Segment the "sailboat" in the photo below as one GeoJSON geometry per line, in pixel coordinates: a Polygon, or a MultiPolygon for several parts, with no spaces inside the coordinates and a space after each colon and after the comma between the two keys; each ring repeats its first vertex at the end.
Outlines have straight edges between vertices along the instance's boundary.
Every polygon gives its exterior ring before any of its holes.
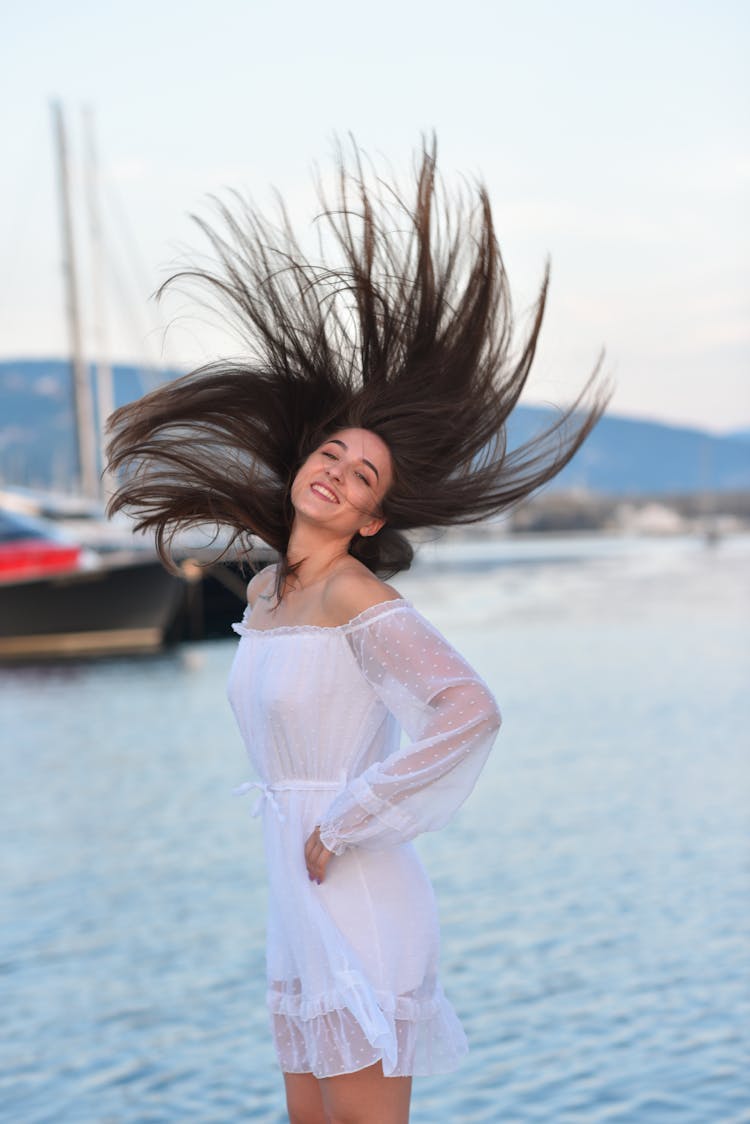
{"type": "MultiPolygon", "coordinates": [[[[154,651],[162,646],[186,597],[187,581],[167,571],[156,556],[152,545],[126,532],[106,550],[88,548],[84,542],[68,539],[57,521],[43,517],[41,499],[36,506],[28,498],[26,515],[0,501],[0,661],[14,661],[154,651]]],[[[93,513],[93,524],[103,523],[104,498],[98,470],[98,436],[89,371],[83,357],[65,125],[61,105],[52,106],[56,140],[68,327],[70,336],[79,474],[79,501],[93,513]]],[[[99,364],[98,398],[101,417],[112,408],[111,369],[99,364]]]]}
{"type": "Polygon", "coordinates": [[[155,651],[162,646],[183,598],[183,582],[166,571],[156,557],[127,551],[102,554],[65,540],[53,523],[21,517],[0,509],[0,661],[36,660],[155,651]]]}

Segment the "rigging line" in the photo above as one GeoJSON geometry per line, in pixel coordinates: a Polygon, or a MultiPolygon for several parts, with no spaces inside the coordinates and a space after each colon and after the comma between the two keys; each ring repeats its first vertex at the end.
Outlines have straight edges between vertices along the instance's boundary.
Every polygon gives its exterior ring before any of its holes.
{"type": "MultiPolygon", "coordinates": [[[[155,337],[161,338],[161,346],[158,359],[154,362],[149,358],[149,365],[158,370],[165,362],[166,333],[164,324],[152,295],[156,287],[152,272],[147,265],[142,253],[126,207],[115,182],[110,176],[104,175],[102,181],[105,199],[127,259],[131,276],[139,292],[139,305],[143,310],[147,327],[143,338],[150,344],[155,337]]],[[[166,359],[166,366],[173,365],[166,359]]]]}
{"type": "MultiPolygon", "coordinates": [[[[119,306],[121,318],[127,322],[127,327],[131,338],[139,340],[139,350],[148,352],[147,342],[153,335],[153,331],[142,315],[136,313],[136,303],[141,309],[144,301],[134,301],[133,294],[124,275],[112,254],[107,254],[108,270],[113,281],[120,301],[119,306]]],[[[134,363],[144,393],[161,384],[164,380],[163,370],[159,363],[154,361],[151,355],[146,354],[142,361],[134,363]]]]}

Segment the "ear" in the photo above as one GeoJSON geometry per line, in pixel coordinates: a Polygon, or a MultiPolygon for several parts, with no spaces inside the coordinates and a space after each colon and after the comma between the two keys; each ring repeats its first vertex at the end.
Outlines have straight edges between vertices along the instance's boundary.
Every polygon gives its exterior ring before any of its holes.
{"type": "Polygon", "coordinates": [[[357,531],[361,537],[370,537],[376,534],[385,524],[385,519],[381,518],[373,518],[357,531]]]}

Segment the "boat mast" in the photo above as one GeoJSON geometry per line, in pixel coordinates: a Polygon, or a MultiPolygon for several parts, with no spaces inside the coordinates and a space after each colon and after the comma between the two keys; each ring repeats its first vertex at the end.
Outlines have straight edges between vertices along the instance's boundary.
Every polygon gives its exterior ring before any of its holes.
{"type": "MultiPolygon", "coordinates": [[[[87,105],[82,112],[86,145],[86,180],[87,204],[91,249],[92,287],[96,357],[96,376],[99,450],[102,465],[106,465],[105,442],[105,422],[115,408],[112,366],[108,354],[104,274],[104,256],[100,207],[99,168],[95,134],[93,109],[87,105]]],[[[116,483],[111,474],[105,470],[102,479],[105,501],[116,489],[116,483]]]]}
{"type": "Polygon", "coordinates": [[[90,381],[83,354],[79,299],[70,192],[66,133],[62,107],[59,102],[53,102],[52,110],[58,161],[58,179],[63,246],[63,266],[65,282],[66,307],[72,366],[80,488],[84,495],[93,499],[99,498],[99,487],[93,401],[90,381]]]}

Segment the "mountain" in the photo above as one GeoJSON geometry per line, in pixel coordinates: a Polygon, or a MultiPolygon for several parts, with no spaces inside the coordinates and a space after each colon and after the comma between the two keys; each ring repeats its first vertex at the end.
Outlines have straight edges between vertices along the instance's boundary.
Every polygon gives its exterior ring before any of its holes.
{"type": "MultiPolygon", "coordinates": [[[[70,363],[62,359],[0,361],[0,483],[68,491],[75,488],[77,458],[74,436],[74,412],[70,363]]],[[[119,364],[113,368],[114,396],[116,405],[121,405],[141,395],[160,382],[177,374],[173,371],[155,371],[119,364]]],[[[92,385],[96,402],[96,386],[92,373],[92,385]]]]}
{"type": "MultiPolygon", "coordinates": [[[[750,490],[750,442],[748,433],[717,436],[695,429],[609,415],[604,417],[569,466],[558,476],[552,486],[558,489],[583,488],[610,495],[750,490]]],[[[0,483],[69,490],[74,488],[76,459],[73,437],[73,407],[69,364],[61,360],[19,360],[0,362],[0,483]]],[[[114,367],[115,401],[119,405],[135,398],[159,382],[176,375],[174,371],[145,372],[131,365],[114,367]]],[[[509,448],[515,448],[551,423],[555,412],[544,407],[521,406],[513,413],[509,427],[509,448]]]]}
{"type": "MultiPolygon", "coordinates": [[[[734,436],[717,436],[695,428],[673,426],[609,414],[603,418],[573,460],[556,479],[554,486],[560,488],[580,487],[607,494],[691,493],[698,491],[740,491],[750,489],[750,442],[734,436]]],[[[555,412],[539,407],[525,407],[511,417],[510,444],[514,446],[528,439],[553,419],[555,412]]]]}

